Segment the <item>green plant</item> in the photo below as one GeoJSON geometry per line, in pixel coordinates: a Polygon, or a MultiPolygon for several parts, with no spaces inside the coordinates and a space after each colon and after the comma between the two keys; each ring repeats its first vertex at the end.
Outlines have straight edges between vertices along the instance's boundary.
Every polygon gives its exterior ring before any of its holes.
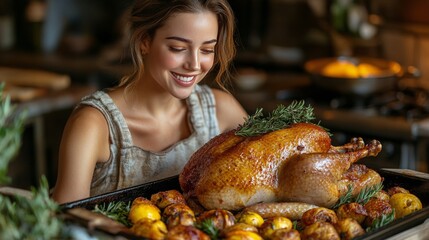
{"type": "Polygon", "coordinates": [[[54,201],[49,198],[48,187],[48,183],[45,177],[42,176],[39,189],[32,188],[32,196],[30,199],[22,196],[4,196],[0,194],[0,208],[1,212],[0,221],[0,239],[50,239],[57,239],[62,233],[62,222],[56,215],[59,209],[59,207],[54,201]]]}
{"type": "Polygon", "coordinates": [[[23,122],[25,118],[25,113],[15,113],[14,108],[11,103],[9,96],[3,96],[4,82],[0,83],[0,184],[4,184],[9,182],[10,180],[7,175],[7,171],[9,163],[17,153],[19,148],[21,144],[21,135],[23,127],[23,122]]]}
{"type": "MultiPolygon", "coordinates": [[[[59,207],[49,196],[49,188],[47,179],[42,175],[39,189],[32,187],[32,198],[27,198],[20,196],[7,196],[0,194],[0,239],[56,239],[63,234],[62,229],[62,221],[56,217],[59,207]]],[[[23,128],[26,113],[14,111],[9,96],[3,96],[4,82],[0,84],[0,184],[8,183],[10,180],[7,173],[9,163],[17,153],[21,144],[21,135],[23,128]]]]}

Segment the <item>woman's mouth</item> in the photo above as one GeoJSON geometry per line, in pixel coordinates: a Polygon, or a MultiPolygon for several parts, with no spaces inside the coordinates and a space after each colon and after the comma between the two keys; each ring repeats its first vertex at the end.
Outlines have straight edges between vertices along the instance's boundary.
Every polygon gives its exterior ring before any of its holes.
{"type": "Polygon", "coordinates": [[[172,73],[173,77],[180,83],[183,85],[189,85],[193,83],[196,77],[195,75],[193,76],[188,76],[180,75],[176,73],[172,73]]]}

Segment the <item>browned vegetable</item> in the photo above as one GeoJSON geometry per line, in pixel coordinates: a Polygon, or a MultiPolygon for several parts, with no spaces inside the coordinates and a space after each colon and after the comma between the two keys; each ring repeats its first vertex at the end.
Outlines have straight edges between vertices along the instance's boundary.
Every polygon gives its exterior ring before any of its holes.
{"type": "Polygon", "coordinates": [[[272,240],[301,240],[299,231],[293,229],[276,229],[278,230],[274,230],[269,239],[272,240]]]}
{"type": "Polygon", "coordinates": [[[382,190],[378,192],[372,197],[377,198],[384,201],[389,202],[390,198],[390,195],[384,190],[382,190]]]}
{"type": "Polygon", "coordinates": [[[132,201],[132,205],[130,206],[133,206],[139,204],[153,204],[150,200],[144,197],[137,197],[132,201]]]}
{"type": "Polygon", "coordinates": [[[285,217],[277,216],[278,217],[273,217],[266,219],[262,225],[260,226],[259,231],[260,235],[266,239],[269,239],[274,231],[278,229],[284,229],[289,230],[293,228],[293,224],[291,220],[285,217]]]}
{"type": "Polygon", "coordinates": [[[246,223],[253,226],[258,227],[262,225],[264,221],[264,220],[258,213],[250,211],[243,211],[237,215],[236,218],[238,223],[246,223]]]}
{"type": "Polygon", "coordinates": [[[144,218],[134,223],[130,230],[137,236],[146,238],[154,240],[163,240],[165,237],[167,233],[167,228],[165,224],[160,220],[156,220],[145,218],[144,218]]]}
{"type": "Polygon", "coordinates": [[[222,230],[235,224],[236,219],[235,218],[235,217],[230,211],[218,209],[214,209],[216,210],[211,210],[203,212],[201,215],[199,215],[197,219],[197,223],[201,223],[205,221],[211,221],[214,227],[215,227],[219,230],[222,230]]]}
{"type": "Polygon", "coordinates": [[[397,193],[408,193],[410,192],[406,189],[402,187],[396,186],[394,187],[392,187],[387,190],[388,195],[391,196],[397,193]]]}
{"type": "Polygon", "coordinates": [[[168,206],[163,210],[162,215],[162,216],[164,219],[169,217],[170,216],[176,215],[176,214],[185,212],[193,216],[195,215],[193,211],[190,207],[185,204],[180,203],[176,203],[168,206]]]}
{"type": "Polygon", "coordinates": [[[263,239],[258,233],[251,231],[239,230],[236,230],[232,231],[228,231],[222,238],[222,239],[227,240],[263,240],[263,239]]]}
{"type": "Polygon", "coordinates": [[[327,208],[320,207],[318,208],[311,209],[305,212],[302,217],[301,220],[302,223],[307,226],[312,224],[316,222],[327,222],[335,224],[338,220],[336,213],[332,210],[327,208]]]}
{"type": "Polygon", "coordinates": [[[323,240],[327,239],[332,240],[340,240],[340,237],[335,228],[331,223],[327,222],[316,222],[312,224],[304,228],[304,229],[301,233],[301,239],[303,240],[307,240],[309,239],[314,240],[323,240]]]}
{"type": "Polygon", "coordinates": [[[140,220],[143,219],[160,220],[161,218],[161,213],[160,209],[149,201],[144,201],[144,199],[140,198],[138,200],[133,201],[130,211],[128,215],[129,220],[134,224],[140,220]]]}
{"type": "Polygon", "coordinates": [[[161,209],[163,209],[169,205],[172,204],[180,203],[182,204],[186,204],[186,201],[184,197],[179,191],[175,190],[168,190],[166,191],[162,191],[151,195],[151,202],[161,209]]]}
{"type": "Polygon", "coordinates": [[[343,240],[350,240],[357,237],[362,235],[365,234],[365,230],[362,227],[355,219],[350,218],[346,218],[340,220],[334,225],[337,231],[343,240]]]}
{"type": "Polygon", "coordinates": [[[210,240],[210,238],[207,234],[193,226],[191,226],[177,225],[170,229],[166,235],[165,240],[210,240]]]}
{"type": "Polygon", "coordinates": [[[338,219],[345,219],[350,218],[355,220],[360,224],[362,224],[368,214],[364,206],[358,203],[354,202],[350,203],[347,203],[340,206],[336,211],[336,212],[338,219]]]}
{"type": "Polygon", "coordinates": [[[178,213],[170,216],[165,219],[164,221],[167,226],[168,229],[170,229],[175,226],[180,225],[188,226],[192,226],[194,225],[196,221],[195,216],[190,214],[187,212],[180,212],[178,213]]]}
{"type": "Polygon", "coordinates": [[[374,220],[382,216],[382,215],[386,215],[392,212],[392,208],[390,204],[389,203],[382,200],[375,198],[371,198],[364,206],[368,214],[364,221],[364,226],[369,227],[372,225],[374,220]]]}
{"type": "Polygon", "coordinates": [[[234,231],[238,230],[247,231],[258,232],[258,228],[252,225],[246,223],[238,222],[237,223],[222,230],[220,234],[220,236],[222,236],[226,235],[226,233],[230,231],[234,231]]]}
{"type": "Polygon", "coordinates": [[[410,193],[397,193],[393,195],[392,195],[389,202],[392,207],[395,211],[395,218],[400,218],[419,210],[422,209],[422,204],[419,198],[416,196],[410,193]]]}

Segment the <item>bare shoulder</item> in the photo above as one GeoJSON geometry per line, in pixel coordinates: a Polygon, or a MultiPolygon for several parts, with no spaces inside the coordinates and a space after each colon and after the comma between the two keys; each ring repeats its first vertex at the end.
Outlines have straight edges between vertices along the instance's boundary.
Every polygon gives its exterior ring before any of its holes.
{"type": "MultiPolygon", "coordinates": [[[[81,106],[73,112],[67,122],[64,132],[63,141],[66,141],[73,145],[80,145],[84,143],[91,145],[93,147],[97,147],[94,149],[104,149],[106,148],[100,144],[104,143],[108,147],[109,132],[108,125],[106,120],[103,114],[98,110],[92,107],[88,106],[81,106]]],[[[107,153],[100,155],[104,156],[108,154],[107,153]]]]}
{"type": "Polygon", "coordinates": [[[238,125],[243,123],[245,119],[248,115],[242,106],[233,95],[224,91],[217,89],[212,89],[216,102],[216,109],[219,125],[221,132],[223,132],[237,127],[238,125]]]}
{"type": "Polygon", "coordinates": [[[72,114],[69,119],[69,121],[76,121],[80,123],[81,124],[86,124],[95,126],[103,123],[107,124],[104,116],[100,111],[93,107],[89,106],[81,106],[75,110],[72,114]]]}
{"type": "Polygon", "coordinates": [[[58,174],[56,185],[53,194],[53,198],[59,202],[66,202],[84,198],[89,196],[90,191],[90,187],[94,169],[97,162],[107,160],[109,156],[108,127],[107,123],[102,113],[98,110],[92,107],[86,106],[82,106],[75,110],[69,118],[63,133],[60,148],[58,174]]]}

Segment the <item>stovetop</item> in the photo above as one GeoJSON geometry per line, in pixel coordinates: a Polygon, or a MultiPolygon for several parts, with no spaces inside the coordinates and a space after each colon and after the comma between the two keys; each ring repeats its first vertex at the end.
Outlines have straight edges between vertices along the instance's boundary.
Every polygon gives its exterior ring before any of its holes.
{"type": "Polygon", "coordinates": [[[429,137],[429,91],[419,88],[404,88],[389,92],[382,93],[372,96],[346,96],[313,87],[304,87],[277,91],[276,95],[276,99],[282,101],[286,104],[291,101],[301,99],[313,106],[316,116],[324,126],[338,130],[360,133],[380,137],[402,140],[414,140],[421,137],[429,137]]]}

